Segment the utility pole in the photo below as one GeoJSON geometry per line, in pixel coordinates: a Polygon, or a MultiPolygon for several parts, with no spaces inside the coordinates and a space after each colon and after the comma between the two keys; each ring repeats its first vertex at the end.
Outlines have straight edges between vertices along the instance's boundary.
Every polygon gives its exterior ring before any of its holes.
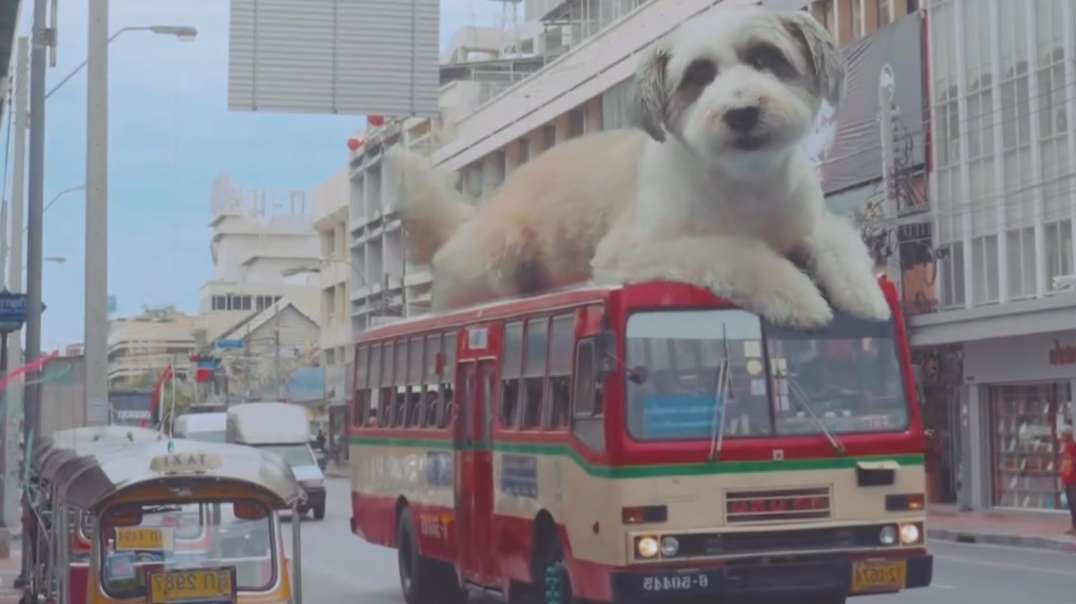
{"type": "MultiPolygon", "coordinates": [[[[8,258],[7,285],[12,292],[23,292],[23,233],[25,198],[26,155],[28,111],[29,39],[23,35],[16,42],[14,73],[14,133],[13,140],[14,154],[9,243],[10,252],[8,258]]],[[[16,379],[9,384],[4,394],[4,420],[6,424],[2,433],[5,464],[3,468],[2,486],[3,516],[10,525],[18,516],[19,488],[18,447],[20,422],[23,416],[23,400],[22,379],[16,379]]],[[[21,333],[15,332],[6,336],[12,366],[22,363],[21,333]]]]}
{"type": "MultiPolygon", "coordinates": [[[[50,33],[47,22],[47,0],[34,0],[31,56],[28,206],[26,361],[31,363],[40,356],[42,308],[43,193],[44,172],[46,48],[49,44],[50,33]]],[[[28,462],[40,428],[40,381],[34,376],[29,376],[25,386],[24,419],[24,458],[28,462]]],[[[28,569],[33,562],[28,546],[33,537],[32,527],[24,521],[23,534],[22,580],[30,576],[28,569]]]]}
{"type": "Polygon", "coordinates": [[[109,0],[89,0],[89,21],[87,67],[86,228],[85,243],[85,405],[88,423],[93,426],[105,423],[108,404],[108,370],[107,347],[108,325],[107,267],[108,251],[108,29],[109,0]]]}
{"type": "Polygon", "coordinates": [[[274,372],[276,388],[277,400],[284,400],[281,379],[280,348],[279,303],[274,301],[274,372]]]}

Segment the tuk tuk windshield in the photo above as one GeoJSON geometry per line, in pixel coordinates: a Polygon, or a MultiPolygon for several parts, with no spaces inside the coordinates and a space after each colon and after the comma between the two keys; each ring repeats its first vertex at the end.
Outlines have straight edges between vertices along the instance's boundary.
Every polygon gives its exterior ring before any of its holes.
{"type": "Polygon", "coordinates": [[[152,572],[232,567],[236,569],[236,589],[243,591],[265,591],[275,584],[277,562],[273,536],[274,527],[270,510],[258,502],[244,500],[240,502],[207,502],[181,505],[165,504],[126,505],[112,516],[107,509],[101,521],[101,584],[109,595],[118,599],[144,597],[148,581],[147,574],[152,572]]]}

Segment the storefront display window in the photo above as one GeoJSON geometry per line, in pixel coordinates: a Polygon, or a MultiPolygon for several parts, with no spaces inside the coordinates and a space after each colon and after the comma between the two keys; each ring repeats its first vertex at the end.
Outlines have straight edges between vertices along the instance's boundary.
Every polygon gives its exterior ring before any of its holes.
{"type": "Polygon", "coordinates": [[[1001,507],[1044,509],[1064,509],[1058,469],[1061,450],[1060,429],[1068,420],[1068,407],[1071,395],[1069,383],[1062,382],[1016,385],[993,385],[988,387],[988,391],[992,429],[993,469],[993,505],[1001,507]]]}

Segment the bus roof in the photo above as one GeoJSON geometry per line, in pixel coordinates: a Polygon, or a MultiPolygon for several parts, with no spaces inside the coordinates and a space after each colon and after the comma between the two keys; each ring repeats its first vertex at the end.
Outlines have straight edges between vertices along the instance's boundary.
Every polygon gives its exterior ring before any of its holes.
{"type": "Polygon", "coordinates": [[[432,312],[405,319],[367,330],[360,336],[360,340],[373,340],[421,331],[426,328],[434,329],[467,324],[477,321],[494,319],[523,312],[534,312],[603,301],[611,292],[631,286],[604,286],[590,283],[568,288],[555,290],[535,296],[507,298],[444,312],[432,312]]]}
{"type": "MultiPolygon", "coordinates": [[[[598,285],[591,282],[534,296],[501,299],[473,306],[416,316],[367,330],[358,337],[359,342],[371,341],[408,335],[427,330],[435,330],[472,324],[476,322],[517,316],[521,314],[546,312],[574,306],[603,302],[614,296],[621,296],[631,304],[653,307],[713,306],[718,307],[735,305],[705,288],[688,283],[671,281],[652,281],[633,284],[598,285]]],[[[884,295],[900,316],[898,295],[893,283],[883,276],[878,279],[884,295]]]]}

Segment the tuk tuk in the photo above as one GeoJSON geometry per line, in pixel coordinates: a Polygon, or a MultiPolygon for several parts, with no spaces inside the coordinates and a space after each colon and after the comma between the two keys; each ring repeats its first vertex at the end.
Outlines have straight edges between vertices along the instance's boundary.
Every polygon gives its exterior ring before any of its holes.
{"type": "MultiPolygon", "coordinates": [[[[184,602],[248,604],[301,603],[301,522],[292,522],[292,560],[288,565],[278,510],[296,510],[302,504],[302,490],[288,466],[277,456],[244,446],[179,440],[144,443],[131,449],[98,456],[68,477],[56,488],[57,534],[74,533],[73,518],[66,510],[81,510],[93,518],[85,524],[89,530],[90,554],[84,579],[69,572],[59,573],[58,602],[65,604],[137,602],[156,604],[184,602]],[[72,584],[74,579],[84,581],[82,586],[72,584]]],[[[69,568],[73,562],[70,548],[57,548],[57,568],[69,568]]]]}
{"type": "Polygon", "coordinates": [[[163,439],[163,435],[156,431],[137,427],[106,426],[102,427],[83,427],[55,432],[42,440],[31,459],[27,496],[34,529],[31,535],[29,591],[34,596],[40,595],[52,600],[57,593],[61,573],[72,573],[72,584],[79,585],[87,570],[90,548],[88,525],[92,516],[72,507],[66,508],[71,529],[67,535],[56,531],[56,490],[67,478],[99,457],[138,445],[163,439]],[[59,548],[67,548],[70,565],[66,568],[57,566],[59,548]]]}

